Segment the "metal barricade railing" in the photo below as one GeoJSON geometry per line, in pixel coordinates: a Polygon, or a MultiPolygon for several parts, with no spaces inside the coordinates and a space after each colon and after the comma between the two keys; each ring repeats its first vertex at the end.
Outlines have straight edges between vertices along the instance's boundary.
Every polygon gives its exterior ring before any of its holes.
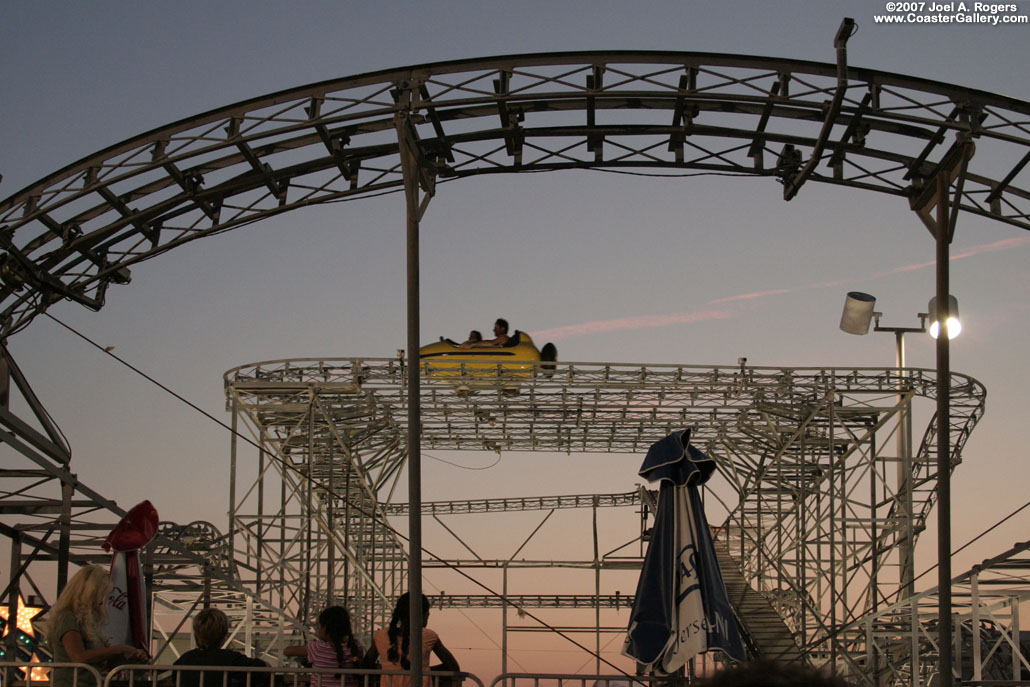
{"type": "Polygon", "coordinates": [[[565,674],[508,673],[496,676],[489,687],[680,687],[690,684],[690,678],[675,675],[655,676],[620,674],[599,675],[565,674]]]}
{"type": "Polygon", "coordinates": [[[99,671],[93,666],[81,663],[59,662],[0,662],[0,687],[31,687],[35,685],[42,687],[52,685],[54,677],[53,670],[70,671],[69,680],[66,684],[70,687],[99,687],[103,680],[99,671]]]}
{"type": "MultiPolygon", "coordinates": [[[[355,676],[357,687],[379,687],[381,676],[409,677],[411,671],[390,671],[359,669],[217,666],[195,666],[164,664],[122,665],[111,670],[104,680],[103,687],[318,687],[320,682],[325,685],[325,677],[320,680],[319,676],[341,678],[341,687],[353,687],[355,681],[347,680],[348,676],[355,676]]],[[[470,687],[486,687],[481,679],[472,673],[434,671],[424,674],[430,681],[430,687],[461,687],[467,680],[472,683],[470,687]]],[[[406,680],[397,682],[398,687],[408,684],[406,680]]]]}

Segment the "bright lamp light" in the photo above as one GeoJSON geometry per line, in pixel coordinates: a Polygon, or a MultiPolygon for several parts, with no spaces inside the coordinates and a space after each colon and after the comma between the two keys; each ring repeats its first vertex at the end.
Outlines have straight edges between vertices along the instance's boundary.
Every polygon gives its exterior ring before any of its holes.
{"type": "MultiPolygon", "coordinates": [[[[954,339],[961,331],[962,327],[958,316],[959,312],[956,297],[948,295],[948,317],[945,328],[948,339],[954,339]]],[[[934,339],[938,338],[940,330],[940,323],[937,311],[937,300],[936,297],[930,300],[928,307],[929,318],[931,323],[929,329],[929,333],[934,339]]]]}

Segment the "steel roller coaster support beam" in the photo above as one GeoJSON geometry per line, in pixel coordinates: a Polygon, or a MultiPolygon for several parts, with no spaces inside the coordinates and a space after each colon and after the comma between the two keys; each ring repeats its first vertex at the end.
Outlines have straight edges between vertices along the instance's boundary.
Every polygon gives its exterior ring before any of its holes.
{"type": "Polygon", "coordinates": [[[939,687],[952,687],[954,681],[952,653],[951,538],[951,448],[950,435],[947,429],[950,425],[950,397],[947,391],[950,385],[950,344],[945,324],[949,319],[950,273],[950,244],[953,238],[961,194],[970,159],[974,152],[973,142],[961,136],[949,153],[941,163],[933,179],[933,202],[925,201],[914,208],[930,229],[935,239],[936,255],[936,291],[937,317],[941,324],[936,344],[937,386],[937,415],[938,451],[937,455],[938,527],[938,613],[939,687]],[[935,221],[930,222],[930,213],[934,203],[936,207],[935,221]],[[954,181],[954,200],[948,198],[954,181]]]}
{"type": "MultiPolygon", "coordinates": [[[[433,183],[422,163],[424,157],[421,153],[416,132],[410,121],[414,86],[411,82],[399,82],[395,97],[403,108],[394,115],[403,180],[406,205],[407,389],[409,401],[407,408],[407,455],[409,515],[408,520],[409,553],[408,574],[410,647],[422,647],[422,594],[421,463],[420,362],[419,358],[420,334],[419,223],[432,195],[433,183]],[[420,203],[420,186],[427,193],[420,203]]],[[[421,652],[412,652],[410,663],[412,684],[421,684],[424,666],[421,652]]]]}

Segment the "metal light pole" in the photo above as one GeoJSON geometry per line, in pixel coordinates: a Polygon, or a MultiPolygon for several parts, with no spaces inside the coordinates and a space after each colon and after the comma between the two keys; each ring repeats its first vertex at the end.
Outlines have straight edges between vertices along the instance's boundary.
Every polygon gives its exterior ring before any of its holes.
{"type": "MultiPolygon", "coordinates": [[[[937,434],[938,560],[938,617],[939,687],[952,687],[953,683],[951,564],[951,486],[950,482],[951,462],[950,411],[950,356],[949,337],[942,331],[936,342],[937,374],[937,434]]],[[[938,308],[937,317],[942,324],[947,322],[949,317],[950,273],[950,244],[953,226],[954,210],[949,208],[948,197],[949,184],[945,175],[937,175],[937,216],[935,242],[936,250],[936,295],[938,308]]]]}
{"type": "MultiPolygon", "coordinates": [[[[408,109],[395,113],[395,127],[397,132],[399,153],[403,173],[406,205],[407,343],[407,457],[409,510],[408,519],[409,541],[408,576],[410,638],[409,643],[410,680],[412,685],[421,685],[424,668],[422,657],[422,595],[421,462],[420,362],[419,356],[420,318],[419,232],[421,215],[425,208],[419,201],[419,170],[417,143],[412,132],[408,109]]],[[[405,82],[398,85],[410,109],[411,85],[405,82]]]]}
{"type": "Polygon", "coordinates": [[[874,312],[875,324],[873,329],[877,332],[895,333],[896,353],[898,422],[897,423],[897,444],[899,461],[897,467],[897,496],[904,528],[902,542],[899,548],[899,583],[901,598],[911,597],[914,593],[914,559],[912,471],[911,422],[911,410],[906,398],[908,388],[907,379],[905,342],[904,337],[906,333],[926,333],[926,313],[919,313],[920,327],[888,327],[880,325],[881,313],[874,312]]]}
{"type": "MultiPolygon", "coordinates": [[[[937,424],[936,433],[937,447],[938,575],[938,619],[939,687],[953,687],[951,563],[951,476],[950,395],[951,379],[949,335],[939,335],[936,344],[937,424]]],[[[951,316],[950,281],[950,244],[953,238],[969,162],[976,149],[969,132],[962,132],[931,176],[927,176],[925,189],[910,200],[910,205],[933,236],[935,244],[937,319],[943,328],[951,316]]]]}
{"type": "MultiPolygon", "coordinates": [[[[875,320],[874,331],[895,333],[896,346],[898,429],[897,500],[905,528],[899,548],[899,575],[900,591],[904,598],[914,595],[914,545],[912,489],[911,412],[907,396],[911,393],[907,383],[904,337],[906,333],[927,333],[927,318],[934,320],[928,331],[937,338],[937,407],[938,563],[938,638],[940,687],[948,687],[952,684],[950,526],[950,362],[948,356],[948,340],[960,330],[959,326],[952,327],[948,317],[957,316],[957,301],[948,294],[948,249],[946,240],[938,238],[936,294],[929,304],[929,313],[919,313],[920,327],[886,327],[880,325],[881,313],[873,311],[876,299],[865,292],[848,293],[839,328],[846,332],[861,335],[868,333],[870,322],[875,320]]],[[[919,620],[913,608],[913,633],[919,620]]],[[[940,226],[949,226],[944,218],[940,226]]],[[[913,653],[918,650],[913,643],[913,653]]]]}

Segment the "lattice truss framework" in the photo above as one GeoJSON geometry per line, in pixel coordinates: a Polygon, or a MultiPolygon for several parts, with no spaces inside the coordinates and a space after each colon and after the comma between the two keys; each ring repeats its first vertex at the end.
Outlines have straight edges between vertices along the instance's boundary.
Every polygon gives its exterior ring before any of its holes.
{"type": "MultiPolygon", "coordinates": [[[[0,380],[2,387],[0,413],[0,533],[8,539],[11,551],[6,593],[0,602],[10,607],[22,593],[33,595],[46,608],[56,600],[52,583],[55,572],[59,585],[70,564],[108,564],[112,555],[103,551],[102,544],[126,510],[90,486],[71,471],[71,451],[61,431],[37,397],[6,348],[0,344],[0,380]]],[[[157,534],[142,555],[148,586],[167,594],[197,597],[213,588],[236,598],[238,606],[248,608],[251,623],[259,634],[266,635],[304,629],[273,606],[265,605],[240,583],[226,536],[209,522],[197,521],[186,524],[161,521],[157,534]]],[[[35,630],[40,637],[41,625],[35,630]]]]}
{"type": "MultiPolygon", "coordinates": [[[[954,626],[953,653],[955,679],[966,681],[1021,681],[1030,670],[1025,641],[1021,637],[1020,605],[1030,600],[1030,541],[1018,543],[1007,551],[984,561],[956,578],[951,585],[954,626]]],[[[858,661],[871,683],[903,685],[930,684],[938,668],[938,590],[934,588],[885,606],[863,618],[841,628],[840,635],[846,645],[864,650],[866,656],[858,661]]]]}
{"type": "Polygon", "coordinates": [[[0,269],[3,333],[17,331],[53,302],[68,298],[99,310],[109,283],[127,283],[133,265],[186,242],[304,206],[376,195],[404,188],[398,139],[416,153],[421,185],[431,196],[439,182],[480,174],[583,168],[684,171],[771,177],[780,181],[789,200],[807,179],[906,197],[916,211],[930,212],[934,184],[927,184],[960,140],[973,139],[977,150],[955,191],[960,209],[1030,230],[1030,102],[926,80],[850,67],[839,50],[837,64],[702,53],[622,52],[570,53],[500,57],[432,64],[333,80],[260,97],[173,123],[105,149],[44,178],[0,202],[0,247],[6,252],[0,269]]]}
{"type": "MultiPolygon", "coordinates": [[[[46,607],[57,601],[52,584],[55,569],[89,563],[108,565],[112,556],[102,549],[103,541],[126,511],[83,482],[65,466],[48,464],[27,465],[5,452],[0,474],[0,532],[10,541],[11,560],[4,583],[16,598],[18,593],[34,595],[46,607]]],[[[209,522],[197,521],[185,524],[163,521],[153,542],[144,551],[143,557],[148,586],[165,594],[189,596],[194,599],[212,589],[234,595],[237,607],[248,606],[253,630],[260,635],[259,650],[267,640],[267,636],[306,629],[280,612],[278,606],[264,604],[246,587],[240,585],[226,536],[209,522]]],[[[8,442],[7,432],[0,432],[4,442],[8,442]]],[[[6,605],[9,597],[3,596],[0,602],[6,605]]]]}
{"type": "MultiPolygon", "coordinates": [[[[838,631],[901,599],[901,559],[923,527],[935,499],[935,420],[930,416],[922,439],[913,448],[910,475],[899,474],[898,421],[913,413],[913,401],[935,401],[934,371],[881,369],[713,367],[558,362],[555,369],[516,377],[500,368],[442,377],[427,367],[422,370],[422,446],[426,449],[517,451],[644,453],[652,442],[679,428],[690,427],[694,444],[716,459],[736,501],[725,504],[731,513],[720,529],[753,586],[773,598],[805,652],[817,661],[848,655],[856,667],[867,649],[844,640],[838,631]]],[[[375,560],[364,534],[405,509],[389,503],[405,460],[405,367],[398,359],[295,359],[241,366],[225,374],[230,409],[252,426],[262,448],[260,475],[274,467],[284,477],[280,502],[255,514],[249,501],[232,495],[237,557],[262,558],[267,589],[302,585],[330,589],[335,578],[356,586],[336,594],[389,597],[375,582],[396,581],[402,573],[399,535],[375,560]],[[261,535],[254,523],[265,522],[265,532],[288,530],[290,521],[312,522],[306,544],[284,553],[279,534],[261,535]],[[365,579],[331,564],[334,553],[349,547],[345,559],[366,569],[365,579]]],[[[966,439],[983,413],[984,389],[975,379],[952,373],[952,466],[959,464],[966,439]]],[[[427,514],[544,508],[523,499],[424,504],[427,514]]],[[[262,490],[260,477],[250,488],[234,490],[252,498],[262,490]]],[[[577,497],[552,497],[552,508],[577,497]]]]}
{"type": "Polygon", "coordinates": [[[256,404],[252,400],[263,392],[263,379],[227,384],[228,406],[233,412],[234,425],[242,418],[257,451],[257,473],[253,482],[237,496],[238,443],[233,441],[229,542],[236,550],[237,569],[261,599],[293,615],[303,624],[309,624],[327,604],[345,602],[356,620],[356,631],[365,632],[388,623],[394,600],[405,590],[406,557],[401,537],[388,524],[379,497],[390,497],[405,450],[403,435],[397,435],[391,409],[352,403],[354,397],[362,392],[354,381],[329,381],[312,394],[307,384],[276,384],[280,402],[256,404]]]}

